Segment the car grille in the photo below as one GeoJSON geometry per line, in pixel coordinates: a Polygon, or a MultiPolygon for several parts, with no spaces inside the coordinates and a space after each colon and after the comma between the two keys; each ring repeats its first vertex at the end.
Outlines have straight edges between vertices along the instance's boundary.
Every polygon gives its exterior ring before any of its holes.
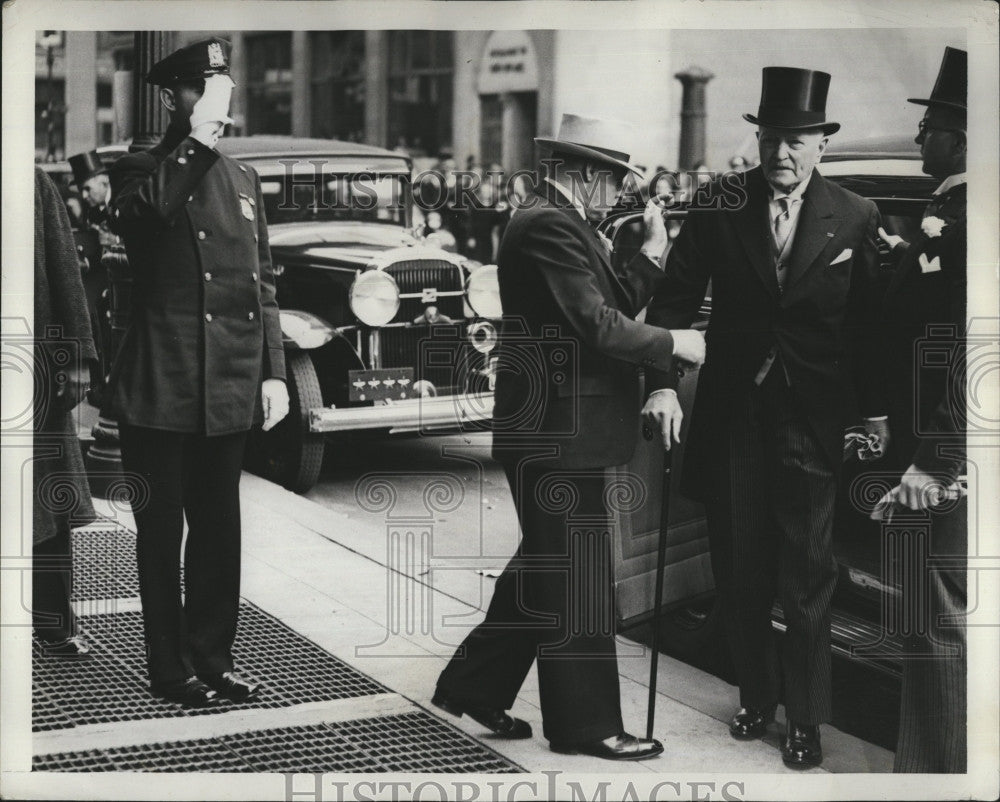
{"type": "Polygon", "coordinates": [[[439,365],[423,364],[430,361],[426,348],[421,355],[421,341],[431,338],[431,325],[395,326],[384,327],[378,331],[380,342],[380,367],[414,367],[415,380],[424,379],[434,384],[439,394],[453,393],[457,391],[458,380],[457,375],[458,359],[452,359],[449,364],[439,365]]]}
{"type": "MultiPolygon", "coordinates": [[[[420,293],[427,289],[435,289],[439,292],[454,291],[462,291],[464,287],[462,268],[443,260],[432,260],[422,259],[398,261],[387,266],[385,270],[396,281],[401,294],[420,293]]],[[[439,297],[434,301],[424,303],[421,298],[403,298],[394,321],[408,323],[412,321],[423,314],[426,306],[436,306],[440,313],[458,321],[464,317],[463,295],[439,297]]]]}

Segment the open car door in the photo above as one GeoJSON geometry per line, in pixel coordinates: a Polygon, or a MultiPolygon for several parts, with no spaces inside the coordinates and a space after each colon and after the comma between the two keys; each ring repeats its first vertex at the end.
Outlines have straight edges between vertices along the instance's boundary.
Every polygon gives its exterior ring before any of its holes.
{"type": "MultiPolygon", "coordinates": [[[[626,506],[630,511],[616,513],[617,533],[615,563],[616,612],[619,629],[625,629],[649,619],[654,605],[656,562],[661,517],[664,456],[662,438],[657,434],[649,441],[643,436],[640,422],[635,453],[629,464],[608,469],[608,483],[618,481],[644,495],[644,503],[626,506]]],[[[710,609],[714,586],[703,505],[680,496],[676,479],[683,463],[687,428],[699,373],[691,369],[682,378],[678,393],[684,414],[680,445],[674,445],[672,463],[673,480],[670,485],[669,514],[663,595],[664,610],[675,612],[690,604],[695,606],[704,600],[710,609]]],[[[642,211],[616,215],[604,221],[600,229],[614,244],[613,259],[616,264],[626,264],[639,250],[643,241],[642,211]]],[[[711,301],[707,298],[694,327],[703,329],[707,326],[711,301]]],[[[682,220],[684,212],[671,212],[668,218],[682,220]]],[[[693,612],[692,624],[698,624],[698,614],[693,612]]]]}

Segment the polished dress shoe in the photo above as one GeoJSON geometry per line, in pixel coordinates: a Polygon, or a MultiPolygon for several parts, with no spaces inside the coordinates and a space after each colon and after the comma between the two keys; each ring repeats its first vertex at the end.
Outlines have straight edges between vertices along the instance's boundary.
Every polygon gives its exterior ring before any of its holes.
{"type": "Polygon", "coordinates": [[[223,673],[205,674],[200,674],[198,678],[221,696],[235,702],[243,702],[248,701],[256,697],[260,689],[260,685],[246,680],[234,672],[221,672],[223,673]]]}
{"type": "Polygon", "coordinates": [[[465,713],[475,721],[488,729],[499,737],[507,739],[521,739],[530,738],[532,734],[532,729],[526,721],[513,717],[501,709],[472,704],[455,699],[437,690],[431,701],[437,707],[459,718],[465,713]]]}
{"type": "Polygon", "coordinates": [[[553,751],[565,754],[585,754],[609,760],[640,760],[654,757],[660,755],[663,751],[663,745],[656,739],[641,739],[626,733],[622,733],[603,740],[574,744],[565,744],[555,741],[550,741],[550,747],[553,751]]]}
{"type": "Polygon", "coordinates": [[[789,719],[787,723],[786,733],[781,748],[783,762],[789,767],[800,768],[819,766],[823,758],[820,740],[819,726],[815,725],[806,725],[798,724],[789,719]]]}
{"type": "Polygon", "coordinates": [[[82,636],[74,636],[57,641],[51,641],[41,640],[41,647],[44,655],[68,659],[83,659],[91,657],[91,648],[82,636]]]}
{"type": "Polygon", "coordinates": [[[741,707],[734,716],[730,724],[730,735],[739,740],[750,740],[759,738],[765,734],[768,725],[774,721],[776,706],[773,705],[763,710],[751,707],[741,707]]]}
{"type": "Polygon", "coordinates": [[[197,708],[213,706],[218,703],[219,699],[218,693],[199,679],[193,676],[186,679],[160,683],[152,683],[150,689],[152,694],[156,697],[180,704],[185,707],[193,707],[197,708]]]}

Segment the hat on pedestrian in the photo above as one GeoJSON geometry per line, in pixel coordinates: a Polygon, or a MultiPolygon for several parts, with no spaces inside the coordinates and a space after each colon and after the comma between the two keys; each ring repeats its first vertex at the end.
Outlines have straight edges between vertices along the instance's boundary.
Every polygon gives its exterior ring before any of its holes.
{"type": "Polygon", "coordinates": [[[153,65],[146,76],[146,82],[153,85],[168,86],[178,81],[191,80],[217,74],[230,75],[229,55],[231,50],[230,42],[217,36],[190,44],[177,50],[153,65]]]}
{"type": "Polygon", "coordinates": [[[925,99],[915,98],[909,98],[908,102],[920,105],[945,107],[965,113],[967,109],[968,66],[967,51],[946,46],[937,78],[930,97],[925,99]]]}
{"type": "Polygon", "coordinates": [[[99,174],[107,173],[107,169],[102,163],[99,155],[96,150],[73,155],[68,159],[73,175],[76,186],[81,189],[88,180],[99,174]]]}
{"type": "Polygon", "coordinates": [[[746,113],[742,115],[744,119],[759,126],[785,130],[821,130],[826,135],[831,135],[840,129],[839,123],[826,120],[826,102],[831,76],[826,72],[790,67],[764,67],[762,73],[762,91],[757,115],[746,113]]]}
{"type": "Polygon", "coordinates": [[[602,119],[585,117],[574,114],[563,114],[556,138],[537,137],[534,141],[540,146],[554,153],[563,153],[582,157],[597,162],[611,165],[626,171],[630,171],[642,178],[643,174],[637,167],[629,164],[630,156],[628,152],[634,137],[632,126],[626,123],[602,119]]]}

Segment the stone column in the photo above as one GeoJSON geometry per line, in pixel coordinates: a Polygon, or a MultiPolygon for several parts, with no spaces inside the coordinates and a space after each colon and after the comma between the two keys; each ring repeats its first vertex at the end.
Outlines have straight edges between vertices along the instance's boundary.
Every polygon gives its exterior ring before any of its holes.
{"type": "Polygon", "coordinates": [[[704,161],[706,148],[706,85],[715,75],[700,67],[693,66],[673,76],[680,81],[683,87],[678,169],[683,170],[690,170],[704,161]]]}

